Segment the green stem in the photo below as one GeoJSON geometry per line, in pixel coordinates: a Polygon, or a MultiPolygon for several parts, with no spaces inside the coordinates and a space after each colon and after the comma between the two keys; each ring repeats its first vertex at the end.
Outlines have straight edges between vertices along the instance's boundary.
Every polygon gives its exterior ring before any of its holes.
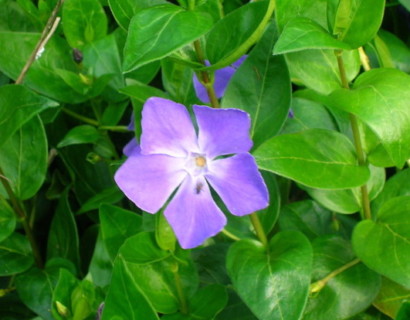
{"type": "Polygon", "coordinates": [[[187,302],[184,293],[181,279],[178,272],[179,267],[177,262],[175,262],[176,266],[174,271],[173,269],[174,277],[174,279],[180,304],[180,312],[183,314],[188,314],[188,311],[189,313],[187,302]]]}
{"type": "MultiPolygon", "coordinates": [[[[362,166],[366,165],[366,159],[364,150],[362,145],[360,133],[359,126],[357,118],[354,114],[350,113],[349,116],[351,126],[357,155],[358,159],[358,164],[362,166]]],[[[341,50],[335,50],[335,54],[337,58],[338,65],[342,87],[349,90],[350,88],[349,83],[347,77],[341,50]]],[[[366,183],[365,185],[361,186],[361,198],[364,217],[366,219],[371,219],[371,213],[369,196],[368,191],[366,183]]]]}
{"type": "Polygon", "coordinates": [[[355,259],[350,262],[344,265],[330,273],[325,277],[311,284],[310,289],[310,293],[316,293],[323,289],[323,288],[327,283],[329,281],[341,273],[355,265],[360,262],[360,259],[355,259]]]}
{"type": "Polygon", "coordinates": [[[0,167],[0,180],[7,194],[8,194],[9,200],[16,215],[19,220],[22,224],[25,231],[27,237],[31,246],[36,265],[40,268],[43,268],[43,264],[39,249],[33,233],[28,221],[28,219],[23,206],[22,205],[15,195],[12,189],[8,180],[4,175],[4,174],[0,167]]]}
{"type": "Polygon", "coordinates": [[[62,107],[61,110],[72,117],[82,121],[89,124],[97,127],[99,126],[99,122],[98,121],[81,115],[68,109],[64,107],[62,107]]]}
{"type": "Polygon", "coordinates": [[[222,232],[224,234],[229,238],[235,241],[237,241],[241,240],[240,238],[230,232],[225,229],[223,229],[222,232]]]}
{"type": "Polygon", "coordinates": [[[119,132],[130,132],[130,131],[127,126],[99,126],[98,128],[102,130],[105,130],[119,132]]]}
{"type": "Polygon", "coordinates": [[[259,239],[266,248],[268,248],[268,242],[267,237],[264,231],[261,223],[258,216],[257,215],[255,211],[254,213],[250,214],[250,217],[252,224],[259,239]]]}

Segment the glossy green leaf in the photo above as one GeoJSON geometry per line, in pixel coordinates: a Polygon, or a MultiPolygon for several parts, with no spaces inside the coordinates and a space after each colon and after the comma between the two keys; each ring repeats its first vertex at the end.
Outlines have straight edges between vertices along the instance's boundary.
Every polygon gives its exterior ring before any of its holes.
{"type": "Polygon", "coordinates": [[[308,186],[317,188],[328,189],[340,189],[353,187],[362,185],[369,179],[369,171],[367,167],[357,165],[354,147],[347,137],[339,133],[328,130],[318,129],[311,129],[294,134],[288,134],[274,137],[260,146],[253,154],[260,169],[271,171],[282,176],[289,178],[308,186]]]}
{"type": "Polygon", "coordinates": [[[221,313],[217,315],[216,320],[256,320],[258,319],[249,309],[242,301],[234,291],[230,290],[229,295],[229,299],[228,304],[226,307],[221,313]]]}
{"type": "Polygon", "coordinates": [[[56,102],[36,94],[22,86],[16,85],[8,85],[0,87],[0,118],[2,119],[0,123],[0,137],[1,135],[0,145],[7,141],[23,124],[40,112],[48,108],[59,106],[56,102]]]}
{"type": "Polygon", "coordinates": [[[97,141],[100,137],[99,131],[94,127],[90,125],[81,125],[75,127],[69,131],[67,133],[57,146],[60,148],[70,145],[76,144],[93,143],[97,141]]]}
{"type": "Polygon", "coordinates": [[[375,307],[392,318],[394,319],[398,312],[403,302],[407,302],[410,297],[410,289],[407,289],[401,285],[388,279],[383,277],[382,280],[382,284],[378,295],[373,303],[375,307]]]}
{"type": "Polygon", "coordinates": [[[156,5],[165,3],[165,0],[108,0],[109,5],[112,12],[118,24],[125,30],[127,30],[130,22],[134,14],[143,9],[156,5]]]}
{"type": "Polygon", "coordinates": [[[63,28],[65,37],[72,48],[80,48],[87,44],[99,39],[105,36],[107,32],[107,18],[104,12],[103,8],[98,0],[67,0],[64,4],[62,12],[63,28]]]}
{"type": "MultiPolygon", "coordinates": [[[[347,189],[343,190],[325,190],[301,187],[306,190],[310,196],[323,206],[338,213],[347,213],[345,214],[354,213],[360,211],[362,207],[361,193],[360,188],[347,189]]],[[[371,176],[367,183],[368,195],[371,202],[381,191],[384,185],[385,177],[385,169],[376,167],[370,165],[369,167],[371,176]]]]}
{"type": "MultiPolygon", "coordinates": [[[[288,67],[293,81],[301,84],[322,94],[328,95],[333,91],[342,87],[336,58],[334,50],[317,49],[315,50],[307,50],[289,53],[285,55],[288,67]]],[[[344,61],[347,77],[349,81],[356,77],[360,69],[360,62],[357,50],[352,50],[348,51],[344,51],[342,55],[344,61]]]]}
{"type": "Polygon", "coordinates": [[[358,77],[353,86],[353,90],[340,89],[332,93],[329,98],[329,104],[332,106],[354,114],[365,123],[377,134],[386,150],[390,155],[397,167],[402,167],[405,161],[410,158],[410,150],[408,147],[410,144],[410,110],[407,103],[410,98],[410,76],[398,70],[392,69],[374,69],[365,73],[358,77]]]}
{"type": "Polygon", "coordinates": [[[355,256],[351,246],[350,241],[337,237],[329,236],[317,238],[312,244],[314,252],[312,280],[312,289],[316,282],[324,278],[334,271],[349,264],[353,264],[344,271],[331,278],[319,292],[312,292],[305,310],[303,319],[308,320],[346,319],[369,307],[377,294],[380,286],[380,276],[361,263],[355,263],[355,256]]]}
{"type": "Polygon", "coordinates": [[[349,50],[352,48],[347,44],[337,40],[330,34],[324,28],[314,21],[303,17],[297,17],[288,22],[275,45],[273,53],[276,54],[280,54],[299,51],[309,49],[332,49],[349,50]]]}
{"type": "Polygon", "coordinates": [[[139,12],[133,17],[130,23],[128,36],[124,50],[124,64],[123,68],[124,72],[129,72],[145,64],[165,57],[175,51],[192,42],[208,31],[211,27],[212,23],[207,15],[201,12],[191,11],[186,11],[178,6],[170,5],[159,5],[139,12]]]}
{"type": "Polygon", "coordinates": [[[317,203],[311,200],[304,200],[302,201],[294,202],[287,205],[282,208],[279,218],[279,225],[281,230],[296,230],[301,232],[311,240],[321,236],[335,234],[342,236],[346,239],[350,239],[352,229],[356,222],[348,217],[335,214],[317,204],[317,203]]]}
{"type": "Polygon", "coordinates": [[[79,214],[100,208],[101,205],[106,204],[114,204],[120,201],[124,196],[124,194],[119,189],[117,186],[113,186],[104,190],[91,198],[83,204],[79,210],[78,210],[77,214],[79,214]]]}
{"type": "Polygon", "coordinates": [[[246,304],[259,319],[285,319],[289,320],[300,319],[308,296],[311,272],[312,254],[312,249],[308,240],[300,233],[292,231],[286,231],[278,234],[270,241],[268,254],[260,242],[249,240],[241,240],[232,245],[227,255],[227,269],[235,289],[246,304]]]}
{"type": "Polygon", "coordinates": [[[407,301],[403,303],[399,311],[395,320],[404,320],[409,319],[410,315],[410,303],[407,301]]]}
{"type": "Polygon", "coordinates": [[[314,21],[324,28],[328,27],[327,26],[327,21],[326,16],[327,4],[328,0],[318,0],[314,1],[308,0],[294,0],[290,1],[286,0],[276,0],[276,22],[280,31],[282,31],[286,24],[296,17],[305,17],[310,19],[314,21]]]}
{"type": "Polygon", "coordinates": [[[15,228],[16,224],[16,216],[13,210],[4,198],[0,198],[0,242],[1,242],[11,235],[15,228]]]}
{"type": "Polygon", "coordinates": [[[31,247],[26,237],[18,233],[13,233],[8,237],[0,243],[0,276],[5,276],[17,274],[25,271],[31,267],[34,261],[32,255],[31,247]]]}
{"type": "Polygon", "coordinates": [[[216,23],[207,36],[206,41],[206,54],[209,61],[217,67],[221,68],[230,64],[239,59],[256,40],[261,37],[269,18],[269,11],[273,9],[269,2],[254,2],[249,3],[230,13],[216,23]],[[226,37],[227,33],[231,36],[226,37]]]}
{"type": "MultiPolygon", "coordinates": [[[[409,74],[410,70],[410,49],[400,38],[389,32],[381,29],[378,34],[383,41],[389,49],[390,54],[395,67],[400,70],[409,74]]],[[[410,6],[410,0],[409,2],[409,8],[410,6]]]]}
{"type": "Polygon", "coordinates": [[[21,299],[26,305],[43,319],[46,320],[53,320],[54,318],[51,312],[52,297],[54,288],[58,280],[59,272],[59,268],[54,267],[46,268],[44,269],[33,268],[27,272],[18,276],[16,279],[16,289],[21,299]]]}
{"type": "Polygon", "coordinates": [[[277,37],[273,23],[266,32],[260,41],[235,73],[229,84],[222,100],[222,107],[227,108],[239,108],[249,113],[252,119],[251,130],[251,135],[255,147],[277,134],[287,117],[290,104],[291,93],[290,80],[285,61],[282,57],[276,57],[272,56],[271,51],[277,37]]]}
{"type": "Polygon", "coordinates": [[[410,169],[406,169],[398,172],[387,181],[382,191],[378,197],[371,203],[371,207],[374,214],[378,212],[385,202],[395,197],[402,196],[410,196],[410,187],[409,183],[410,179],[410,169]]]}
{"type": "Polygon", "coordinates": [[[100,219],[102,236],[107,250],[113,262],[119,249],[126,239],[140,232],[142,228],[142,217],[136,213],[114,206],[105,204],[100,207],[100,219]]]}
{"type": "Polygon", "coordinates": [[[42,123],[39,117],[35,116],[15,132],[0,148],[0,165],[14,192],[18,198],[23,200],[28,199],[35,195],[42,185],[45,179],[46,175],[48,156],[46,134],[42,123]]]}
{"type": "Polygon", "coordinates": [[[77,225],[68,200],[68,191],[65,191],[61,197],[54,215],[51,225],[48,239],[47,250],[47,254],[48,258],[54,258],[56,257],[65,258],[73,262],[79,268],[79,243],[77,225]]]}
{"type": "Polygon", "coordinates": [[[141,319],[152,320],[160,320],[153,306],[150,301],[140,288],[140,284],[134,279],[133,271],[129,269],[128,264],[121,258],[116,260],[114,267],[111,285],[106,298],[102,318],[102,320],[117,319],[137,320],[141,319]]]}
{"type": "Polygon", "coordinates": [[[190,259],[190,252],[180,249],[171,254],[169,251],[164,251],[159,248],[156,243],[153,234],[144,232],[136,235],[128,239],[121,248],[119,252],[119,256],[124,262],[130,271],[135,282],[137,283],[144,294],[158,312],[163,313],[171,313],[176,312],[179,308],[179,301],[174,279],[174,272],[177,268],[184,290],[184,295],[190,297],[196,289],[198,284],[197,274],[193,263],[190,259]]]}
{"type": "Polygon", "coordinates": [[[410,231],[408,227],[410,220],[408,213],[410,209],[410,196],[403,196],[394,198],[388,201],[382,206],[377,215],[375,220],[366,220],[359,223],[356,227],[354,231],[352,240],[354,249],[358,257],[370,268],[410,289],[410,261],[408,258],[408,253],[410,249],[410,231]]]}
{"type": "Polygon", "coordinates": [[[353,0],[355,1],[347,0],[351,1],[350,10],[338,11],[339,15],[344,15],[341,17],[336,17],[336,19],[343,20],[344,24],[339,24],[340,30],[337,30],[339,39],[349,44],[354,48],[362,46],[371,40],[376,34],[380,27],[384,13],[385,1],[383,0],[353,0]]]}
{"type": "Polygon", "coordinates": [[[98,235],[92,255],[88,270],[88,275],[93,279],[93,283],[97,286],[103,288],[108,287],[111,282],[112,270],[113,266],[112,261],[108,253],[100,232],[98,235]]]}

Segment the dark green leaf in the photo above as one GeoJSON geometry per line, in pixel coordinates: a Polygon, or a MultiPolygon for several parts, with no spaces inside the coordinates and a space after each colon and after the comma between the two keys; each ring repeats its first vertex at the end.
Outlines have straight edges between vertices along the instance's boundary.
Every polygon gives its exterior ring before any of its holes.
{"type": "Polygon", "coordinates": [[[352,48],[347,44],[337,40],[322,27],[314,21],[303,17],[297,17],[288,22],[275,45],[273,53],[276,54],[281,54],[309,49],[332,49],[349,50],[352,48]]]}
{"type": "Polygon", "coordinates": [[[292,320],[300,319],[308,296],[310,280],[312,257],[312,249],[308,240],[300,233],[292,231],[287,231],[277,234],[269,243],[269,253],[259,242],[251,240],[241,240],[232,245],[227,255],[227,269],[235,289],[242,299],[259,319],[267,319],[271,320],[280,319],[292,320]]]}
{"type": "Polygon", "coordinates": [[[58,106],[58,104],[53,101],[36,94],[29,90],[19,85],[8,85],[0,87],[0,137],[1,135],[0,145],[7,141],[21,126],[37,114],[45,109],[58,106]]]}
{"type": "Polygon", "coordinates": [[[410,318],[410,303],[407,301],[403,303],[395,320],[406,320],[410,318]]]}
{"type": "Polygon", "coordinates": [[[22,235],[18,233],[14,233],[0,243],[0,276],[5,276],[17,274],[25,271],[31,267],[34,261],[32,255],[31,247],[27,239],[22,235]]]}
{"type": "Polygon", "coordinates": [[[66,190],[60,199],[52,221],[49,234],[47,248],[47,255],[49,258],[58,257],[65,258],[73,262],[79,268],[79,243],[77,227],[75,220],[68,201],[68,191],[66,190]]]}
{"type": "Polygon", "coordinates": [[[101,205],[106,204],[114,204],[120,201],[124,196],[124,195],[119,189],[116,185],[112,187],[108,188],[97,194],[84,203],[81,207],[77,213],[78,214],[101,208],[100,207],[101,205]]]}
{"type": "Polygon", "coordinates": [[[280,192],[278,184],[275,175],[270,172],[262,171],[262,175],[265,182],[267,186],[269,194],[269,206],[266,208],[257,212],[257,214],[261,222],[265,232],[267,234],[272,230],[279,216],[280,207],[281,201],[280,196],[280,192]]]}
{"type": "Polygon", "coordinates": [[[369,177],[369,168],[362,166],[358,166],[353,145],[346,136],[333,131],[320,129],[311,129],[294,134],[288,134],[274,137],[263,144],[253,153],[260,169],[271,171],[275,173],[292,179],[303,184],[311,187],[327,189],[340,189],[359,186],[365,183],[369,177]]]}
{"type": "Polygon", "coordinates": [[[226,290],[223,286],[216,284],[212,284],[198,290],[189,302],[190,310],[190,314],[193,318],[206,320],[210,319],[214,319],[217,314],[226,306],[228,299],[226,290]]]}
{"type": "Polygon", "coordinates": [[[57,147],[61,148],[70,145],[76,144],[93,143],[97,141],[100,137],[100,133],[99,132],[95,127],[88,125],[81,125],[75,127],[69,131],[59,143],[57,147]]]}
{"type": "Polygon", "coordinates": [[[326,237],[317,238],[312,244],[314,252],[312,280],[314,284],[339,268],[350,265],[350,267],[330,279],[320,291],[312,293],[305,310],[303,319],[308,320],[346,319],[366,309],[372,302],[376,296],[380,286],[380,276],[376,273],[370,270],[361,263],[357,263],[349,241],[338,237],[326,237]]]}
{"type": "Polygon", "coordinates": [[[410,150],[408,147],[410,144],[410,110],[407,103],[410,98],[410,76],[398,70],[392,69],[374,69],[365,73],[358,77],[353,86],[353,90],[341,89],[332,93],[329,98],[329,105],[354,114],[365,123],[377,134],[386,150],[390,155],[397,167],[402,167],[405,161],[410,158],[410,150]]]}
{"type": "Polygon", "coordinates": [[[282,57],[274,57],[271,53],[273,45],[277,37],[275,29],[272,23],[261,40],[235,73],[228,86],[222,101],[222,107],[229,108],[239,108],[249,113],[252,119],[251,134],[255,147],[277,134],[287,117],[290,104],[291,93],[290,80],[285,61],[282,57]]]}
{"type": "Polygon", "coordinates": [[[129,28],[129,32],[124,51],[124,64],[123,68],[125,72],[129,72],[145,64],[165,57],[175,51],[192,42],[208,31],[212,24],[208,15],[194,11],[186,11],[178,6],[170,5],[159,5],[138,12],[132,19],[129,28]]]}
{"type": "Polygon", "coordinates": [[[103,9],[99,1],[97,0],[69,0],[65,2],[63,9],[63,26],[65,37],[72,48],[80,48],[87,44],[99,39],[105,36],[107,32],[107,18],[103,9]]]}
{"type": "Polygon", "coordinates": [[[410,196],[403,196],[391,199],[384,204],[379,211],[375,220],[366,220],[359,223],[356,227],[354,231],[352,240],[354,249],[358,257],[370,268],[410,289],[410,261],[408,258],[408,252],[410,252],[410,231],[408,227],[410,220],[408,213],[410,209],[410,196]]]}
{"type": "Polygon", "coordinates": [[[126,239],[140,232],[142,228],[142,217],[136,213],[119,208],[111,205],[103,204],[100,208],[100,218],[102,239],[103,239],[108,252],[113,262],[119,249],[126,239]]]}
{"type": "Polygon", "coordinates": [[[1,242],[11,235],[15,228],[16,224],[16,216],[13,210],[4,198],[0,197],[0,242],[1,242]]]}

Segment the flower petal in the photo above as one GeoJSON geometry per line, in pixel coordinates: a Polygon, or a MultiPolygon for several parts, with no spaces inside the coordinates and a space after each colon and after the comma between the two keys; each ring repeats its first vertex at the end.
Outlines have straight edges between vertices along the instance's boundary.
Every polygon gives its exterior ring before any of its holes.
{"type": "Polygon", "coordinates": [[[123,164],[117,171],[114,177],[117,184],[127,197],[137,205],[141,209],[150,213],[155,213],[163,206],[172,193],[183,180],[187,174],[183,168],[185,160],[181,158],[176,158],[165,155],[152,155],[144,156],[135,151],[123,164]]]}
{"type": "Polygon", "coordinates": [[[141,149],[135,138],[134,138],[126,144],[123,149],[123,153],[128,157],[134,154],[139,154],[141,153],[141,149]]]}
{"type": "Polygon", "coordinates": [[[206,177],[208,181],[224,202],[230,212],[235,215],[239,216],[249,214],[255,211],[263,209],[269,205],[269,197],[267,188],[263,179],[252,156],[248,153],[244,153],[227,158],[216,160],[209,163],[206,177]]]}
{"type": "Polygon", "coordinates": [[[188,112],[185,106],[166,99],[155,97],[147,99],[142,112],[142,121],[141,154],[167,154],[173,156],[185,156],[190,152],[197,152],[196,133],[188,112]]]}
{"type": "Polygon", "coordinates": [[[195,179],[188,175],[181,185],[176,194],[165,210],[164,214],[174,231],[182,248],[187,249],[195,247],[203,243],[208,238],[213,236],[222,230],[226,222],[226,218],[220,209],[216,205],[212,198],[209,187],[206,181],[202,176],[195,179]]]}
{"type": "Polygon", "coordinates": [[[198,141],[201,151],[205,152],[208,157],[212,158],[216,156],[231,154],[248,152],[252,146],[252,142],[249,135],[250,123],[250,117],[246,112],[236,109],[213,109],[203,106],[193,105],[194,111],[196,116],[199,129],[198,141]]]}

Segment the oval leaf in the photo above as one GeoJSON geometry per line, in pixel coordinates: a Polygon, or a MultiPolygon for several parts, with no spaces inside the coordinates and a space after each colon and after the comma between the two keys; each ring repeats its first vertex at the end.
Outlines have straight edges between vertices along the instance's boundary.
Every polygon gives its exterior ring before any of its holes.
{"type": "Polygon", "coordinates": [[[308,240],[300,232],[286,231],[278,234],[272,239],[269,245],[269,254],[259,242],[252,240],[242,240],[235,243],[229,250],[227,258],[227,269],[234,286],[239,295],[242,299],[259,319],[279,320],[295,320],[300,319],[308,296],[312,258],[312,249],[308,240]]]}
{"type": "Polygon", "coordinates": [[[328,189],[341,189],[359,186],[365,183],[369,177],[369,168],[357,165],[354,147],[347,137],[339,133],[333,131],[321,129],[311,129],[295,134],[288,134],[274,137],[263,144],[253,153],[259,168],[270,171],[294,180],[308,186],[317,188],[328,189]]]}
{"type": "Polygon", "coordinates": [[[31,267],[34,261],[33,259],[30,245],[27,239],[22,235],[18,233],[13,233],[13,234],[0,243],[0,276],[6,276],[20,273],[25,271],[31,267]]]}
{"type": "Polygon", "coordinates": [[[368,220],[360,222],[356,227],[354,231],[352,240],[354,249],[358,257],[370,268],[410,289],[410,262],[409,258],[410,246],[410,230],[408,226],[410,223],[410,197],[408,196],[394,198],[386,202],[377,215],[375,221],[368,220]]]}

